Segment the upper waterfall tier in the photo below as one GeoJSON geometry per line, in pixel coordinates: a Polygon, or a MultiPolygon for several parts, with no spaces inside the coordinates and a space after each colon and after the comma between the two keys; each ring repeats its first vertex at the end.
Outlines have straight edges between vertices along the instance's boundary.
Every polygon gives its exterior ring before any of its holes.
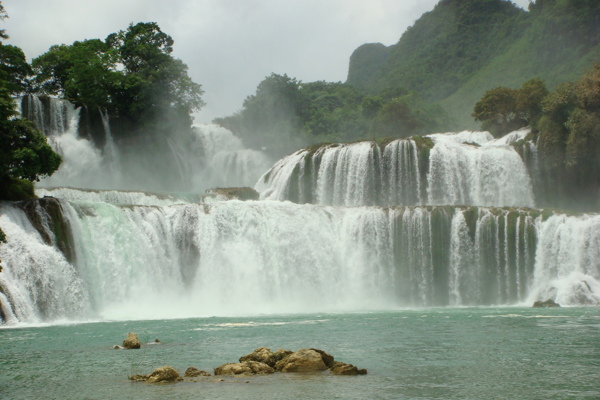
{"type": "Polygon", "coordinates": [[[304,149],[280,160],[259,180],[255,187],[264,199],[285,200],[301,203],[348,206],[443,205],[508,206],[535,207],[532,183],[526,165],[510,143],[524,138],[530,131],[521,130],[496,140],[487,132],[467,132],[439,134],[395,140],[382,144],[367,141],[348,144],[327,144],[304,149]]]}

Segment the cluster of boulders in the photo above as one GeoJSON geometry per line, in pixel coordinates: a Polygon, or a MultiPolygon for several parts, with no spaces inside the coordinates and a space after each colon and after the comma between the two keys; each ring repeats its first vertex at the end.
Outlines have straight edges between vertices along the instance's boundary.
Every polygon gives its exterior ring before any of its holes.
{"type": "Polygon", "coordinates": [[[366,369],[359,369],[351,364],[335,361],[333,356],[322,350],[311,348],[298,350],[294,352],[281,349],[273,352],[268,348],[262,347],[255,350],[253,353],[240,357],[239,363],[228,363],[215,368],[215,375],[243,375],[266,374],[277,372],[316,372],[328,370],[333,374],[346,375],[352,375],[367,374],[366,369]]]}
{"type": "MultiPolygon", "coordinates": [[[[271,374],[276,372],[289,373],[298,372],[305,373],[329,371],[329,373],[337,375],[362,375],[367,374],[367,369],[359,369],[353,365],[334,360],[333,356],[322,350],[311,348],[301,349],[294,352],[287,350],[280,349],[274,352],[264,346],[249,354],[241,357],[237,363],[226,363],[214,369],[214,376],[221,376],[225,375],[234,376],[245,376],[271,374]]],[[[143,381],[149,383],[175,382],[185,380],[175,369],[169,366],[156,369],[150,375],[135,375],[129,378],[135,381],[143,381]]],[[[208,372],[189,367],[185,372],[184,377],[192,378],[212,375],[208,372]]]]}

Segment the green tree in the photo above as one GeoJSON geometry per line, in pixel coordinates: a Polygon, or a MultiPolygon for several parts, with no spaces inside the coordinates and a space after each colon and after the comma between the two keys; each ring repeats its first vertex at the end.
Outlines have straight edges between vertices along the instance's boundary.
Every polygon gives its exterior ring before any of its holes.
{"type": "Polygon", "coordinates": [[[547,191],[554,194],[559,206],[572,208],[600,210],[600,64],[597,64],[577,82],[564,84],[544,98],[542,105],[542,116],[539,122],[539,137],[538,141],[541,159],[548,178],[547,191]]]}
{"type": "Polygon", "coordinates": [[[121,119],[128,129],[166,131],[166,126],[175,123],[190,126],[192,113],[204,106],[202,88],[189,77],[187,65],[171,56],[174,40],[161,30],[155,22],[130,24],[127,30],[111,34],[104,41],[96,39],[75,42],[71,45],[52,46],[48,52],[33,60],[32,64],[35,75],[32,92],[56,95],[80,105],[108,110],[111,116],[121,119]]]}
{"type": "MultiPolygon", "coordinates": [[[[7,46],[0,42],[0,199],[7,200],[18,200],[34,197],[32,181],[37,181],[42,177],[51,175],[57,170],[61,163],[61,157],[52,150],[42,132],[36,129],[31,122],[18,118],[14,100],[11,95],[22,93],[25,89],[25,78],[29,67],[26,62],[22,50],[14,46],[7,46]]],[[[0,19],[6,18],[6,12],[0,2],[0,19]]],[[[0,37],[4,39],[8,37],[5,31],[1,29],[0,37]]]]}
{"type": "Polygon", "coordinates": [[[417,132],[424,125],[418,116],[413,110],[409,103],[411,95],[393,99],[384,105],[378,114],[375,120],[375,130],[380,137],[388,136],[395,137],[407,137],[417,132]]]}
{"type": "Polygon", "coordinates": [[[476,121],[482,122],[482,128],[488,130],[496,137],[501,136],[517,128],[523,126],[524,122],[520,119],[517,106],[517,98],[518,92],[517,90],[504,87],[497,87],[497,88],[487,91],[482,98],[475,104],[474,111],[472,115],[476,121]]]}
{"type": "Polygon", "coordinates": [[[530,125],[535,125],[542,115],[542,101],[549,93],[543,81],[537,77],[524,83],[517,93],[516,100],[516,107],[519,119],[523,121],[523,123],[530,125]]]}
{"type": "Polygon", "coordinates": [[[300,134],[302,126],[302,117],[305,110],[305,102],[300,90],[301,82],[284,74],[280,75],[273,73],[258,84],[255,94],[247,97],[244,101],[242,110],[233,118],[217,119],[215,122],[227,127],[240,136],[246,145],[258,149],[265,148],[273,154],[279,156],[283,155],[303,143],[300,134]]]}
{"type": "Polygon", "coordinates": [[[56,45],[51,47],[49,51],[33,60],[32,64],[35,75],[33,82],[33,91],[37,93],[60,96],[76,104],[96,108],[115,109],[114,96],[121,86],[123,77],[115,68],[116,59],[103,41],[95,39],[80,42],[76,41],[71,45],[56,45]]]}

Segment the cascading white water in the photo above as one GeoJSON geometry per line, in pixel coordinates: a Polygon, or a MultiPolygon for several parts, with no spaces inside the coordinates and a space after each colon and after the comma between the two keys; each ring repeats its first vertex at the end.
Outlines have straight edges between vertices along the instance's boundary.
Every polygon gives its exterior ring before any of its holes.
{"type": "Polygon", "coordinates": [[[203,189],[217,187],[236,187],[253,186],[257,180],[273,162],[262,152],[256,150],[245,148],[240,139],[228,130],[217,125],[212,124],[194,125],[194,133],[200,139],[203,151],[206,156],[206,160],[204,168],[195,171],[194,186],[203,189]]]}
{"type": "Polygon", "coordinates": [[[59,135],[69,130],[73,123],[73,115],[75,108],[69,101],[49,97],[41,98],[33,95],[29,95],[24,98],[20,98],[16,99],[21,117],[31,121],[48,136],[52,136],[59,135]]]}
{"type": "Polygon", "coordinates": [[[368,205],[446,205],[509,206],[534,207],[533,189],[526,165],[510,143],[524,138],[529,130],[521,130],[510,134],[503,138],[494,140],[488,132],[463,132],[451,134],[436,134],[426,136],[424,140],[433,140],[427,160],[419,155],[419,146],[414,139],[393,140],[381,150],[374,142],[362,142],[345,145],[325,145],[313,152],[302,150],[282,160],[261,178],[255,187],[264,199],[289,200],[301,203],[308,202],[316,204],[353,206],[368,205]]]}
{"type": "Polygon", "coordinates": [[[350,206],[373,205],[372,195],[375,191],[375,154],[378,150],[369,142],[361,142],[353,144],[333,147],[325,146],[318,150],[314,157],[320,157],[320,165],[317,173],[316,190],[316,204],[323,204],[341,206],[350,206]]]}
{"type": "Polygon", "coordinates": [[[107,167],[103,159],[102,152],[95,147],[91,141],[78,137],[78,128],[79,114],[80,110],[73,107],[70,116],[70,122],[67,129],[52,136],[47,137],[49,142],[55,151],[61,155],[63,160],[60,168],[51,176],[41,179],[40,186],[69,186],[87,188],[98,188],[107,187],[108,181],[112,181],[105,172],[107,167]]]}
{"type": "Polygon", "coordinates": [[[87,190],[61,187],[53,188],[36,187],[35,194],[39,197],[43,197],[48,196],[63,199],[69,201],[86,202],[107,203],[121,205],[152,205],[163,206],[175,204],[183,204],[191,202],[200,202],[200,196],[184,195],[179,196],[173,195],[148,193],[146,192],[126,191],[108,190],[87,190]]]}
{"type": "Polygon", "coordinates": [[[141,191],[85,190],[49,186],[113,187],[134,188],[148,182],[168,179],[185,181],[189,192],[219,186],[247,186],[268,168],[264,154],[244,148],[238,138],[216,125],[197,126],[189,133],[169,137],[159,156],[148,163],[132,148],[124,150],[112,138],[107,118],[103,118],[106,141],[102,150],[77,135],[78,111],[72,106],[68,124],[51,123],[65,129],[49,137],[65,160],[59,172],[36,189],[38,195],[64,199],[21,203],[0,203],[0,225],[8,240],[0,245],[0,318],[5,324],[73,319],[140,319],[242,314],[337,311],[449,305],[531,304],[535,300],[552,298],[565,305],[600,305],[600,215],[569,216],[540,210],[496,208],[490,206],[533,207],[535,203],[526,164],[535,166],[535,145],[530,144],[530,153],[519,155],[510,144],[525,138],[529,130],[518,131],[496,140],[486,132],[464,132],[394,140],[383,145],[370,142],[325,145],[301,150],[277,162],[255,185],[262,198],[320,205],[265,200],[256,202],[220,201],[202,204],[198,196],[152,194],[141,191]]]}
{"type": "Polygon", "coordinates": [[[571,217],[564,215],[556,215],[551,217],[540,227],[539,240],[536,255],[536,267],[534,273],[534,284],[529,295],[529,301],[541,298],[552,298],[563,304],[589,304],[600,305],[600,214],[571,217]]]}
{"type": "Polygon", "coordinates": [[[407,204],[405,205],[423,204],[421,175],[419,169],[419,162],[417,146],[414,140],[395,140],[384,147],[382,163],[389,167],[383,170],[388,174],[383,176],[383,181],[389,184],[384,184],[382,189],[384,193],[384,204],[394,205],[407,204]]]}
{"type": "Polygon", "coordinates": [[[273,162],[262,152],[245,148],[239,139],[229,131],[216,125],[197,125],[189,132],[176,132],[166,138],[162,148],[157,149],[146,143],[120,145],[112,135],[109,118],[106,112],[99,111],[104,137],[104,146],[100,150],[93,141],[78,136],[80,111],[67,101],[51,98],[41,99],[35,96],[27,96],[24,108],[24,116],[32,121],[47,135],[52,146],[63,158],[63,165],[53,176],[42,180],[41,186],[50,187],[64,186],[91,189],[148,190],[156,192],[170,191],[203,193],[207,188],[230,186],[252,186],[273,162]]]}
{"type": "Polygon", "coordinates": [[[600,279],[598,245],[600,234],[600,215],[573,217],[558,215],[545,219],[535,211],[484,208],[412,207],[386,209],[374,207],[342,208],[267,201],[251,202],[234,201],[195,205],[145,206],[119,206],[103,203],[59,202],[73,234],[71,263],[55,246],[47,245],[17,205],[3,204],[0,221],[9,241],[0,247],[4,270],[0,277],[0,287],[11,308],[8,320],[30,321],[75,318],[139,319],[241,314],[387,309],[407,306],[513,304],[556,292],[563,304],[600,304],[600,279]]]}
{"type": "Polygon", "coordinates": [[[0,246],[0,258],[4,267],[0,275],[0,287],[4,301],[1,306],[6,323],[50,321],[64,319],[78,319],[89,317],[90,305],[86,283],[82,281],[75,265],[68,262],[64,255],[57,247],[45,243],[40,234],[32,225],[23,211],[8,204],[0,205],[0,225],[11,242],[0,246]]]}
{"type": "Polygon", "coordinates": [[[509,206],[534,207],[532,183],[525,165],[518,153],[507,143],[523,136],[525,131],[511,133],[501,140],[495,140],[486,132],[487,138],[480,132],[464,132],[457,134],[438,134],[430,136],[436,144],[431,150],[429,158],[428,189],[428,204],[439,205],[509,206]]]}

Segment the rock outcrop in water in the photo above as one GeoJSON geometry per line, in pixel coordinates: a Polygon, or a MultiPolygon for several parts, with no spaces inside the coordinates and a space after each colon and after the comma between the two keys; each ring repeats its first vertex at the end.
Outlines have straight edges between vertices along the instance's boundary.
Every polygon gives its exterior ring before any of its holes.
{"type": "Polygon", "coordinates": [[[127,338],[128,339],[123,340],[123,348],[126,349],[139,349],[141,346],[141,344],[137,334],[133,333],[128,333],[127,338]]]}
{"type": "MultiPolygon", "coordinates": [[[[214,376],[235,376],[239,377],[272,374],[276,372],[289,373],[297,372],[302,373],[321,373],[328,370],[335,375],[362,375],[367,374],[367,369],[359,369],[354,365],[336,361],[332,355],[322,350],[311,348],[301,349],[295,352],[281,349],[273,352],[268,348],[262,347],[249,354],[241,357],[238,363],[226,363],[214,369],[214,376]]],[[[175,382],[184,380],[173,367],[166,366],[157,369],[148,375],[134,375],[129,377],[130,380],[151,383],[175,382]]],[[[183,375],[187,378],[206,377],[211,376],[208,372],[200,370],[194,367],[189,367],[183,375]]]]}
{"type": "Polygon", "coordinates": [[[296,352],[280,349],[273,353],[269,348],[262,347],[255,350],[253,353],[240,357],[239,363],[228,363],[215,368],[214,375],[229,375],[244,376],[260,374],[270,374],[276,372],[288,373],[299,372],[305,373],[316,372],[322,372],[328,370],[337,375],[352,375],[367,374],[366,369],[359,369],[351,364],[335,361],[332,355],[322,350],[311,348],[297,350],[296,352]]]}

